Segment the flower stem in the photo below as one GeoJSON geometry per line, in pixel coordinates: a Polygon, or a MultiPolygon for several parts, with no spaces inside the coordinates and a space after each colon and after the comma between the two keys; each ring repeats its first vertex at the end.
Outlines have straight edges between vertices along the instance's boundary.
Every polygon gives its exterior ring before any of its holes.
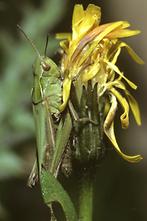
{"type": "Polygon", "coordinates": [[[82,175],[80,181],[79,205],[79,221],[92,221],[93,219],[93,198],[94,182],[93,175],[92,177],[89,171],[83,174],[82,175]]]}

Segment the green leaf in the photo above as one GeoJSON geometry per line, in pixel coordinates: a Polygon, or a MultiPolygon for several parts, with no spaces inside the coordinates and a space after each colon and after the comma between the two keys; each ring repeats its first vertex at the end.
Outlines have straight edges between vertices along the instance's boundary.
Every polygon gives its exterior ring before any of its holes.
{"type": "Polygon", "coordinates": [[[49,207],[52,202],[58,202],[61,206],[65,214],[67,221],[78,221],[75,209],[73,204],[68,194],[67,193],[56,178],[50,173],[47,171],[43,170],[41,174],[40,180],[41,184],[42,194],[45,202],[49,207]]]}

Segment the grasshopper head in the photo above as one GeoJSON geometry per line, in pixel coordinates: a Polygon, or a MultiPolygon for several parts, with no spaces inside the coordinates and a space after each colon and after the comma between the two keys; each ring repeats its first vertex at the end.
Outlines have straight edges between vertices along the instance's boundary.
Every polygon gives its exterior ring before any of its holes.
{"type": "Polygon", "coordinates": [[[45,77],[55,77],[59,78],[60,77],[60,73],[58,67],[50,58],[42,56],[38,57],[37,57],[35,62],[33,66],[34,68],[34,72],[35,76],[42,77],[40,76],[45,77]]]}
{"type": "Polygon", "coordinates": [[[42,76],[46,77],[44,76],[52,76],[50,75],[57,77],[61,76],[60,75],[59,70],[57,66],[51,59],[46,56],[47,57],[42,56],[41,59],[41,65],[42,71],[43,69],[42,76]]]}
{"type": "Polygon", "coordinates": [[[44,77],[52,76],[51,75],[58,78],[60,75],[60,73],[57,66],[51,59],[46,56],[46,53],[48,41],[48,35],[47,38],[45,49],[45,56],[41,56],[38,50],[31,39],[26,35],[22,28],[18,25],[17,26],[18,28],[28,41],[29,42],[36,53],[37,54],[37,58],[35,63],[33,67],[34,67],[34,75],[39,77],[43,76],[44,77]]]}
{"type": "Polygon", "coordinates": [[[47,57],[43,57],[41,63],[42,68],[44,72],[46,72],[50,71],[52,67],[51,61],[52,60],[47,57]]]}

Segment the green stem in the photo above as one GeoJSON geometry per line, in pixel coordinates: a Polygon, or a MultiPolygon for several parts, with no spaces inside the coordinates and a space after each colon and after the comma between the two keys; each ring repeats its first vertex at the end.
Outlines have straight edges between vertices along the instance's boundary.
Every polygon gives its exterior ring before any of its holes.
{"type": "Polygon", "coordinates": [[[94,180],[90,173],[91,172],[88,172],[84,174],[83,173],[80,181],[80,185],[79,202],[79,221],[92,221],[93,219],[93,196],[94,184],[94,180]]]}

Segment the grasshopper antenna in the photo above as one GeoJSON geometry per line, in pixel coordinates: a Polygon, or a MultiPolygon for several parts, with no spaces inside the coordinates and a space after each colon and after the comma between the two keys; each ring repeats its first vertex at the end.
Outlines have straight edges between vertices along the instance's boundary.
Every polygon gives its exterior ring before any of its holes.
{"type": "Polygon", "coordinates": [[[49,33],[46,38],[45,48],[44,52],[45,58],[47,54],[47,49],[49,38],[49,33]]]}
{"type": "Polygon", "coordinates": [[[21,32],[31,45],[34,50],[37,54],[41,61],[41,56],[38,50],[31,39],[29,38],[23,30],[20,25],[17,25],[17,27],[19,30],[21,32]]]}

